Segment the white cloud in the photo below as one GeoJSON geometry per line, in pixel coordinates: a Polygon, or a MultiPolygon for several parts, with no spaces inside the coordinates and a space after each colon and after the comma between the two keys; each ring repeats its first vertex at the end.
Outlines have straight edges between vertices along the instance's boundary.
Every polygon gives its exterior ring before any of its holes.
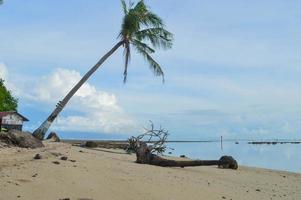
{"type": "Polygon", "coordinates": [[[200,65],[209,65],[218,66],[221,68],[234,68],[238,69],[253,68],[259,69],[263,68],[278,69],[276,68],[287,69],[299,69],[299,64],[301,60],[297,52],[299,51],[300,41],[296,40],[292,34],[282,38],[270,36],[270,32],[265,33],[270,37],[261,37],[256,34],[256,32],[252,34],[243,29],[238,34],[235,32],[220,30],[211,30],[206,27],[202,30],[195,30],[192,28],[176,29],[177,37],[173,50],[168,52],[170,59],[179,58],[194,62],[200,65]]]}
{"type": "Polygon", "coordinates": [[[5,79],[6,79],[7,75],[7,71],[6,67],[4,63],[0,63],[0,78],[5,79]]]}
{"type": "MultiPolygon", "coordinates": [[[[53,126],[54,130],[75,131],[83,131],[109,133],[128,133],[133,131],[136,127],[135,121],[128,115],[125,112],[120,106],[115,95],[97,89],[92,85],[85,83],[73,97],[65,109],[71,112],[80,113],[75,115],[72,114],[67,116],[62,113],[55,122],[53,126]]],[[[34,102],[40,104],[49,106],[49,114],[55,104],[64,97],[81,78],[80,72],[59,68],[56,69],[50,74],[41,78],[29,79],[24,78],[23,82],[20,83],[18,78],[18,84],[10,83],[14,88],[14,90],[19,98],[25,99],[30,102],[34,102]]],[[[4,72],[6,68],[2,66],[4,72]]]]}
{"type": "Polygon", "coordinates": [[[5,81],[5,85],[7,89],[9,89],[12,93],[14,97],[16,93],[15,92],[15,88],[13,84],[12,84],[10,80],[11,78],[8,72],[8,70],[6,64],[5,64],[2,62],[0,62],[0,78],[4,80],[5,81]]]}

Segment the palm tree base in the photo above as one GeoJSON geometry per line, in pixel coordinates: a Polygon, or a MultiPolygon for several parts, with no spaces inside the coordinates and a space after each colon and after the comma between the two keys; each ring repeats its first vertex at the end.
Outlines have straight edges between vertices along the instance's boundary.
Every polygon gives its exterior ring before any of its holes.
{"type": "Polygon", "coordinates": [[[34,131],[32,135],[36,138],[40,140],[43,140],[51,124],[51,122],[47,120],[46,121],[42,123],[40,127],[34,131]]]}

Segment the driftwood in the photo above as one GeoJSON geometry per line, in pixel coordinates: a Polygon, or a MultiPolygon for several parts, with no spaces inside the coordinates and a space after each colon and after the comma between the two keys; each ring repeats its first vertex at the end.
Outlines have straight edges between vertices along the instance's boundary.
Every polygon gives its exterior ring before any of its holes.
{"type": "Polygon", "coordinates": [[[24,148],[37,148],[44,147],[43,143],[39,140],[32,136],[32,134],[28,132],[24,132],[16,130],[11,130],[8,132],[1,132],[0,135],[0,142],[7,144],[7,146],[14,146],[24,148]]]}
{"type": "Polygon", "coordinates": [[[177,167],[200,166],[205,166],[216,165],[221,168],[235,169],[239,168],[237,162],[233,157],[229,156],[223,156],[218,160],[174,160],[166,159],[158,155],[162,155],[165,151],[167,149],[166,144],[168,133],[169,132],[164,129],[160,127],[157,131],[154,127],[153,123],[151,121],[151,129],[146,129],[145,133],[136,137],[132,137],[128,140],[129,144],[127,151],[136,153],[136,162],[142,164],[147,164],[165,167],[177,167]],[[155,141],[152,139],[156,139],[155,141]]]}
{"type": "Polygon", "coordinates": [[[178,167],[199,166],[207,166],[216,165],[221,168],[230,169],[237,169],[238,165],[236,160],[230,156],[223,156],[218,160],[186,160],[188,161],[174,160],[166,159],[152,153],[148,146],[145,142],[140,141],[137,145],[136,152],[136,158],[137,158],[136,162],[142,164],[147,164],[165,167],[178,167]]]}

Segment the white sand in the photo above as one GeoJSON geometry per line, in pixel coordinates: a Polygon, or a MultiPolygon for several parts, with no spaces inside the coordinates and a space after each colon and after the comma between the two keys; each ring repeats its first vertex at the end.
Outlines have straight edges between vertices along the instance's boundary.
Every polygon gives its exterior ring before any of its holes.
{"type": "Polygon", "coordinates": [[[259,199],[280,199],[301,200],[301,174],[292,173],[245,167],[241,167],[237,170],[228,170],[209,167],[166,168],[135,163],[135,156],[125,154],[121,151],[113,151],[116,153],[85,149],[61,143],[47,143],[45,148],[33,150],[14,148],[8,148],[0,149],[0,200],[13,200],[17,199],[36,200],[57,200],[67,198],[74,200],[80,199],[107,200],[195,200],[202,199],[206,200],[227,199],[239,200],[248,199],[252,200],[259,199]],[[67,162],[62,160],[51,153],[60,153],[68,158],[67,162]],[[38,152],[44,157],[40,160],[33,160],[33,156],[38,152]],[[56,165],[52,162],[57,161],[61,163],[56,165]],[[71,163],[70,158],[77,161],[71,163]]]}

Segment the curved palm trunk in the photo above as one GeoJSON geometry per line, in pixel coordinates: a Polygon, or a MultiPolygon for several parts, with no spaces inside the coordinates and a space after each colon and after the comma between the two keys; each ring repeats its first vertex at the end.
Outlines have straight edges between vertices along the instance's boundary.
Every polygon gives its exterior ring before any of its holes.
{"type": "Polygon", "coordinates": [[[124,44],[124,41],[120,41],[93,66],[82,78],[71,90],[65,97],[64,99],[57,104],[55,109],[54,110],[49,116],[40,126],[40,127],[33,132],[33,136],[41,140],[43,139],[47,131],[60,112],[62,111],[65,106],[69,101],[72,97],[78,90],[88,79],[101,65],[104,61],[116,51],[120,46],[124,44]]]}

